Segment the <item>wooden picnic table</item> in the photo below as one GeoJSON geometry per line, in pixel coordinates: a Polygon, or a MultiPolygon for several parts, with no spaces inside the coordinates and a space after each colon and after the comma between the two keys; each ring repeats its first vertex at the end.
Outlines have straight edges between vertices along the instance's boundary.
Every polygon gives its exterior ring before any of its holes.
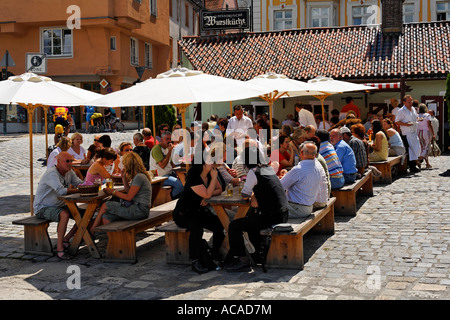
{"type": "Polygon", "coordinates": [[[71,255],[75,255],[79,248],[80,244],[83,238],[88,247],[91,255],[96,258],[101,258],[101,255],[90,234],[88,228],[96,209],[101,202],[111,197],[102,190],[92,196],[83,196],[79,193],[72,194],[58,197],[58,199],[63,200],[69,209],[72,216],[73,217],[78,228],[75,234],[68,251],[71,255]],[[81,203],[83,203],[88,205],[82,217],[76,205],[81,203]]]}
{"type": "Polygon", "coordinates": [[[85,174],[83,174],[83,171],[87,172],[91,165],[91,163],[83,164],[82,165],[81,160],[75,160],[73,164],[72,163],[72,168],[79,178],[84,180],[85,176],[85,174]]]}
{"type": "Polygon", "coordinates": [[[224,257],[228,253],[229,249],[228,228],[231,221],[230,218],[226,212],[225,208],[235,206],[239,207],[238,208],[237,212],[233,219],[233,220],[245,217],[250,207],[250,199],[244,200],[239,191],[239,187],[237,186],[233,188],[233,195],[228,196],[226,191],[222,192],[220,195],[214,196],[209,199],[206,199],[205,202],[211,205],[219,218],[226,232],[226,236],[224,240],[222,245],[224,257]]]}
{"type": "Polygon", "coordinates": [[[186,166],[178,166],[172,169],[174,170],[172,171],[176,172],[177,175],[181,182],[182,182],[183,186],[185,185],[187,171],[186,173],[186,166]]]}

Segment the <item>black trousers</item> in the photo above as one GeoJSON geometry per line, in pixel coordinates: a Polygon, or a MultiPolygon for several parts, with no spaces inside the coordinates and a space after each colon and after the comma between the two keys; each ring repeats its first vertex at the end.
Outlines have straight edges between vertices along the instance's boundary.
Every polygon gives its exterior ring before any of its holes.
{"type": "Polygon", "coordinates": [[[211,212],[207,207],[204,207],[195,212],[185,213],[183,214],[176,211],[173,212],[173,217],[175,222],[179,227],[186,228],[190,231],[189,242],[189,259],[194,260],[199,259],[201,255],[201,245],[204,229],[205,228],[213,232],[213,243],[212,254],[217,255],[224,239],[225,238],[224,229],[218,217],[211,212]]]}
{"type": "Polygon", "coordinates": [[[416,162],[414,161],[410,161],[409,158],[409,144],[406,135],[401,135],[401,138],[403,142],[405,149],[406,156],[408,160],[408,166],[409,168],[413,168],[416,167],[416,162]]]}
{"type": "Polygon", "coordinates": [[[247,232],[251,242],[256,248],[261,241],[260,230],[266,229],[276,224],[282,223],[287,221],[288,213],[269,214],[259,214],[252,206],[246,217],[231,221],[228,232],[229,236],[230,252],[230,256],[237,256],[241,257],[246,255],[243,237],[243,232],[247,232]]]}

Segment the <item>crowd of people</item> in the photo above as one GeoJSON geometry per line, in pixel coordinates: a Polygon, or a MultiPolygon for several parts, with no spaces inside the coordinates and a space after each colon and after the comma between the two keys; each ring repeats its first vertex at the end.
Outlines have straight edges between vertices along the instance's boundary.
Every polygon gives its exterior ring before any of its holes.
{"type": "MultiPolygon", "coordinates": [[[[412,97],[408,95],[403,98],[403,106],[395,108],[386,116],[369,115],[364,123],[352,98],[340,112],[333,112],[329,122],[320,115],[315,116],[300,104],[295,104],[298,121],[289,113],[279,131],[270,130],[267,118],[263,115],[253,120],[240,105],[234,106],[234,115],[228,119],[213,115],[203,124],[194,122],[185,130],[178,124],[171,128],[166,123],[159,126],[155,138],[148,127],[133,136],[133,142],[122,142],[118,149],[112,148],[110,135],[96,135],[93,144],[86,149],[82,146],[83,138],[79,132],[69,137],[61,137],[55,150],[49,156],[47,171],[40,181],[34,205],[36,216],[59,222],[57,252],[59,259],[71,259],[65,251],[76,229],[65,234],[71,211],[56,197],[74,192],[79,184],[104,180],[118,174],[123,178],[124,192],[106,188],[105,192],[114,198],[98,207],[98,213],[88,230],[95,238],[95,227],[122,219],[142,219],[148,216],[151,206],[151,179],[155,176],[168,177],[163,184],[172,187],[171,197],[178,200],[172,216],[177,226],[190,229],[189,252],[193,270],[199,273],[208,272],[209,268],[201,262],[203,228],[213,231],[212,254],[217,261],[221,260],[219,252],[225,233],[229,234],[230,253],[227,258],[227,271],[246,271],[252,266],[246,252],[243,234],[247,234],[252,244],[259,244],[260,230],[286,221],[290,218],[301,218],[309,216],[316,209],[325,207],[333,189],[340,188],[359,179],[370,166],[371,162],[387,160],[389,155],[401,155],[407,162],[412,173],[419,171],[424,160],[427,168],[431,168],[428,156],[430,145],[435,138],[437,129],[433,126],[432,117],[425,104],[418,104],[416,111],[412,97]],[[236,186],[242,184],[242,198],[251,200],[251,207],[246,217],[233,220],[226,231],[217,216],[205,200],[222,193],[229,184],[236,186]],[[70,170],[74,159],[91,164],[83,181],[70,170]],[[174,171],[175,166],[185,163],[190,165],[184,185],[174,171]]],[[[372,167],[376,175],[379,171],[372,167]]]]}

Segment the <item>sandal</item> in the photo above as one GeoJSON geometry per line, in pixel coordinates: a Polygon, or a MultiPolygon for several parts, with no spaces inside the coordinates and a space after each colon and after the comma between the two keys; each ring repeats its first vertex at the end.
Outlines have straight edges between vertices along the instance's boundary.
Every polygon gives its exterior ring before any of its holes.
{"type": "Polygon", "coordinates": [[[63,241],[63,245],[64,249],[68,249],[70,247],[71,243],[68,241],[63,241]]]}
{"type": "Polygon", "coordinates": [[[59,260],[71,260],[73,257],[68,254],[63,250],[64,251],[57,251],[57,256],[59,260]]]}

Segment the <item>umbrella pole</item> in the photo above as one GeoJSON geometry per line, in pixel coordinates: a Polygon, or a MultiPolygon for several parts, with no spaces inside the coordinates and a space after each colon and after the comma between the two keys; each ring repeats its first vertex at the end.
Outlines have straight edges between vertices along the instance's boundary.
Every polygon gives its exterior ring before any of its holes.
{"type": "Polygon", "coordinates": [[[152,116],[153,132],[153,136],[157,135],[156,134],[155,121],[155,113],[154,106],[152,106],[152,116]]]}
{"type": "Polygon", "coordinates": [[[143,106],[143,127],[144,129],[146,127],[145,122],[146,124],[145,119],[145,106],[143,106]]]}
{"type": "Polygon", "coordinates": [[[230,117],[233,117],[233,112],[232,101],[230,101],[230,117]]]}
{"type": "Polygon", "coordinates": [[[49,107],[50,106],[43,106],[44,111],[45,131],[46,149],[46,158],[48,159],[49,154],[48,153],[48,125],[47,114],[49,107]]]}
{"type": "Polygon", "coordinates": [[[18,104],[20,105],[26,109],[28,113],[29,133],[29,148],[30,170],[30,213],[32,217],[34,215],[33,208],[33,197],[34,199],[33,192],[33,167],[32,162],[33,164],[32,157],[33,159],[32,152],[33,154],[32,139],[32,127],[33,113],[34,109],[38,106],[34,106],[30,104],[18,104]]]}

